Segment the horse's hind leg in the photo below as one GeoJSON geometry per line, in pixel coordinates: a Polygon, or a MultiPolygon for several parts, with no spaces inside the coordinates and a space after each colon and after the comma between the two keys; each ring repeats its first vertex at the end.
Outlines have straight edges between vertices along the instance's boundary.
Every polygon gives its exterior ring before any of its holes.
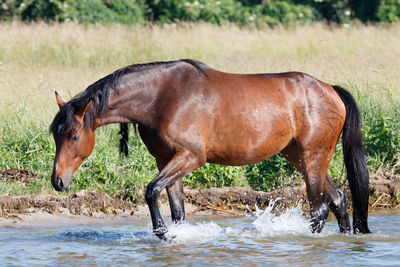
{"type": "Polygon", "coordinates": [[[332,211],[337,219],[340,231],[340,232],[345,233],[350,232],[350,223],[348,214],[347,210],[346,199],[344,192],[338,188],[331,178],[327,175],[326,179],[325,190],[328,198],[329,206],[332,211]]]}
{"type": "Polygon", "coordinates": [[[306,185],[307,195],[310,205],[311,224],[312,232],[321,232],[329,213],[327,194],[325,192],[325,188],[327,169],[329,165],[329,161],[326,156],[326,151],[320,148],[316,149],[312,149],[308,148],[307,150],[300,146],[295,141],[281,152],[284,157],[303,174],[306,185]]]}
{"type": "Polygon", "coordinates": [[[316,170],[311,171],[307,171],[304,177],[305,177],[306,186],[308,199],[309,199],[310,208],[311,224],[312,232],[317,232],[317,233],[321,232],[324,226],[329,213],[329,210],[327,197],[324,191],[325,175],[316,170]]]}

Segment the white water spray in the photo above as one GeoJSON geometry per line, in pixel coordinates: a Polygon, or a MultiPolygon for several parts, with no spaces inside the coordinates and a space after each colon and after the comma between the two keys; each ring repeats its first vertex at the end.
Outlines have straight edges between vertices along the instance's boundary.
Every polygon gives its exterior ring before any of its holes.
{"type": "Polygon", "coordinates": [[[303,216],[300,202],[295,208],[289,208],[285,211],[281,213],[273,212],[275,205],[280,198],[270,202],[264,211],[256,207],[256,211],[245,219],[241,218],[241,223],[231,226],[222,226],[216,222],[203,222],[192,224],[194,223],[187,222],[177,225],[173,224],[169,225],[168,237],[174,237],[172,242],[201,241],[207,241],[212,240],[229,235],[239,237],[252,237],[257,238],[278,236],[287,235],[306,235],[311,234],[309,221],[303,216]],[[251,221],[254,217],[255,220],[249,223],[249,218],[251,221]]]}
{"type": "Polygon", "coordinates": [[[266,236],[270,236],[294,234],[306,234],[310,233],[310,224],[308,220],[304,217],[301,209],[301,205],[299,202],[296,207],[292,208],[288,208],[285,212],[276,214],[272,212],[277,201],[282,200],[278,198],[277,200],[271,201],[265,210],[260,210],[256,205],[256,210],[254,213],[256,219],[253,224],[262,237],[266,236]]]}

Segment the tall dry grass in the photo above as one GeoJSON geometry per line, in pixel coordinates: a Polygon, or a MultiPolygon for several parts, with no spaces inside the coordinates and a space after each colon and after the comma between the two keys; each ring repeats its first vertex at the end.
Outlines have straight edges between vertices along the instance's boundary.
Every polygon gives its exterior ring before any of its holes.
{"type": "Polygon", "coordinates": [[[53,101],[53,90],[58,90],[67,97],[85,89],[91,83],[116,69],[130,64],[184,58],[194,58],[220,70],[245,73],[260,72],[280,72],[292,70],[303,71],[330,83],[339,83],[345,85],[356,85],[361,91],[367,91],[373,96],[380,96],[380,88],[387,88],[397,93],[400,89],[400,59],[400,26],[362,26],[347,28],[331,28],[321,24],[317,24],[292,28],[273,28],[253,29],[230,26],[217,27],[212,25],[198,24],[169,25],[148,27],[130,27],[121,25],[107,26],[94,25],[84,26],[70,23],[58,24],[23,24],[15,22],[10,24],[0,24],[0,105],[11,104],[22,98],[28,98],[42,107],[43,102],[50,105],[53,101]]]}

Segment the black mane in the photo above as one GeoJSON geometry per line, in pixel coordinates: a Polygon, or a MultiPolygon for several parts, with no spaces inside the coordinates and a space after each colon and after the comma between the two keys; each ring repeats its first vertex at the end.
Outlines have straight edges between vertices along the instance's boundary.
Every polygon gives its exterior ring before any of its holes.
{"type": "Polygon", "coordinates": [[[118,92],[120,78],[125,74],[154,68],[167,65],[178,62],[185,62],[193,66],[201,73],[208,76],[203,68],[204,63],[189,59],[183,59],[176,61],[154,62],[142,64],[136,64],[122,68],[88,86],[86,90],[74,97],[61,108],[51,123],[49,131],[54,135],[60,132],[62,133],[69,134],[76,120],[73,115],[77,113],[84,108],[90,101],[93,103],[86,114],[84,120],[86,127],[92,127],[96,117],[101,115],[108,110],[108,98],[111,90],[118,92]],[[61,129],[59,129],[59,125],[63,125],[61,129]]]}

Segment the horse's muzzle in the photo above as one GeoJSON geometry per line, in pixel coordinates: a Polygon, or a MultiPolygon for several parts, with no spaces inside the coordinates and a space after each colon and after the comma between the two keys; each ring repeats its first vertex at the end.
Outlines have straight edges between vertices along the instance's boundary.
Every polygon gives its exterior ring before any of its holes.
{"type": "Polygon", "coordinates": [[[60,191],[62,192],[68,189],[69,186],[65,186],[63,180],[59,177],[54,178],[56,179],[52,179],[52,184],[56,191],[60,191]]]}

